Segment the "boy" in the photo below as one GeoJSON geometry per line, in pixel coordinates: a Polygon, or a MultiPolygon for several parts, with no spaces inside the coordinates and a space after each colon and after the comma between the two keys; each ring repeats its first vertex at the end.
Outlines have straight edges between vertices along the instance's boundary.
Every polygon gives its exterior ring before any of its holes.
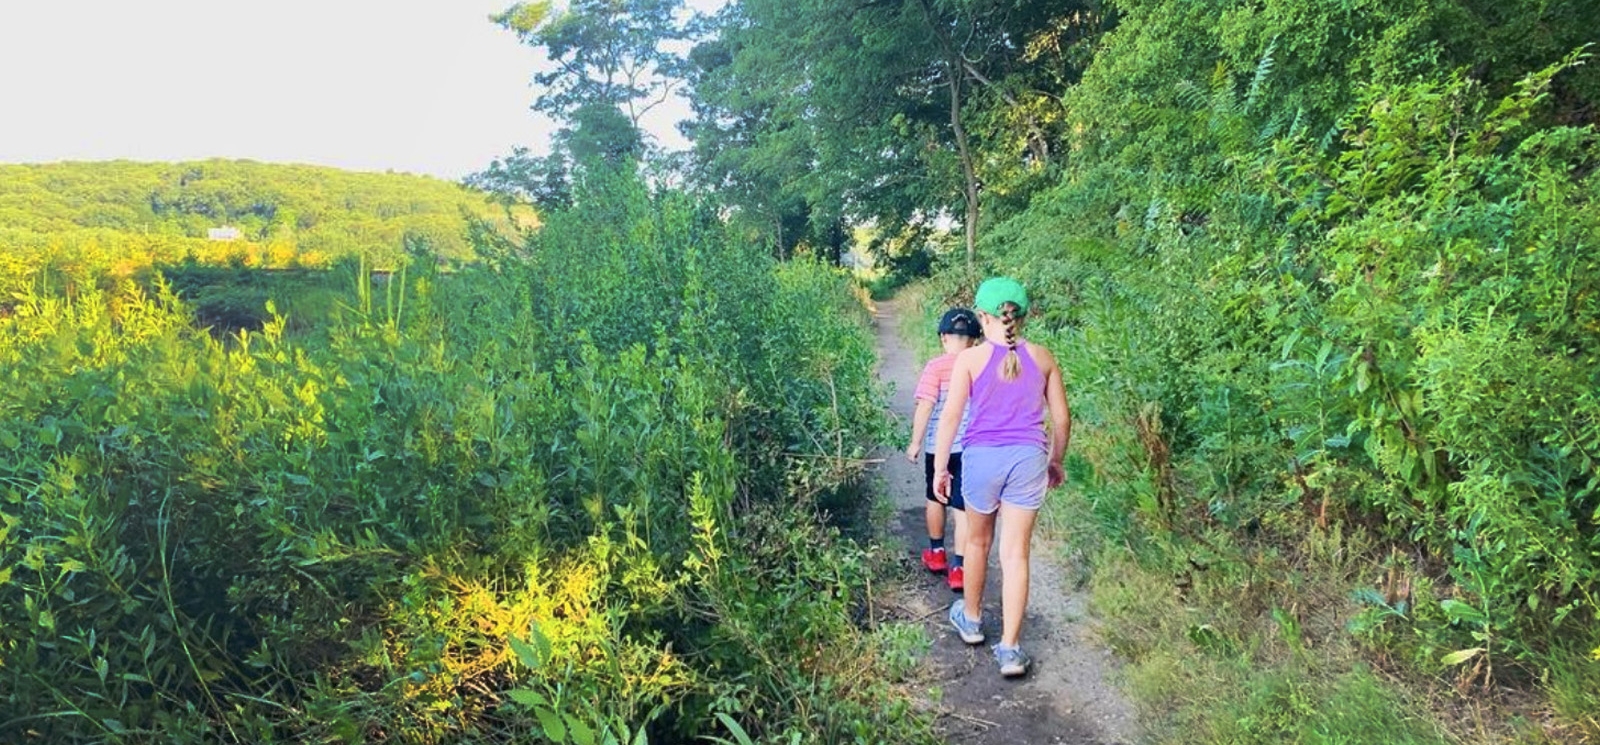
{"type": "MultiPolygon", "coordinates": [[[[932,453],[939,420],[945,415],[944,406],[950,385],[952,368],[959,353],[974,345],[980,336],[980,324],[975,314],[966,308],[952,308],[942,316],[938,328],[943,354],[929,361],[922,372],[915,390],[916,407],[913,420],[913,431],[906,453],[909,460],[915,464],[924,451],[932,453]]],[[[955,511],[953,552],[947,552],[944,539],[945,504],[936,498],[933,489],[933,458],[925,459],[926,504],[925,515],[929,544],[922,554],[923,565],[933,573],[945,573],[948,586],[954,591],[962,591],[964,581],[963,552],[966,533],[966,520],[960,486],[960,461],[961,439],[959,433],[951,454],[949,470],[953,480],[949,504],[955,511]]],[[[960,429],[965,430],[966,411],[950,414],[961,419],[960,429]]]]}

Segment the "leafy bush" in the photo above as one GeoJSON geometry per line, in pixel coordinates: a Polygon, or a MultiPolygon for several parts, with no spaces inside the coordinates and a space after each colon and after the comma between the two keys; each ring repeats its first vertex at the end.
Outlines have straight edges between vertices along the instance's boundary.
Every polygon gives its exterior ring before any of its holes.
{"type": "Polygon", "coordinates": [[[651,193],[633,179],[597,179],[518,254],[446,275],[420,260],[377,298],[363,288],[321,335],[287,336],[285,316],[222,340],[195,330],[186,305],[167,289],[149,297],[137,285],[78,291],[71,300],[32,291],[0,323],[0,657],[0,739],[63,741],[380,741],[687,739],[737,726],[761,740],[877,741],[905,711],[859,674],[876,664],[873,644],[851,621],[865,598],[865,553],[820,523],[816,509],[859,473],[860,456],[883,430],[869,338],[845,277],[816,264],[776,265],[761,252],[729,241],[702,207],[675,192],[651,193]]]}
{"type": "Polygon", "coordinates": [[[1184,81],[1141,67],[1162,97],[1154,105],[1107,77],[1157,42],[1146,34],[1180,20],[1153,19],[1115,34],[1074,96],[1082,99],[1080,160],[1058,186],[988,235],[995,268],[1021,276],[1047,301],[1031,333],[1062,348],[1076,415],[1089,425],[1075,444],[1077,470],[1091,498],[1074,507],[1101,529],[1097,546],[1135,545],[1147,559],[1182,576],[1229,556],[1260,556],[1335,524],[1376,535],[1386,551],[1414,554],[1411,561],[1366,574],[1385,607],[1408,611],[1367,615],[1364,634],[1386,626],[1383,638],[1426,673],[1455,672],[1461,682],[1542,678],[1551,651],[1591,637],[1600,617],[1592,587],[1600,577],[1600,412],[1593,392],[1600,388],[1600,255],[1596,204],[1600,138],[1593,127],[1554,124],[1545,107],[1578,56],[1531,74],[1499,96],[1461,72],[1354,85],[1331,131],[1265,106],[1259,92],[1276,86],[1279,47],[1270,46],[1245,75],[1219,65],[1209,81],[1184,81]],[[1134,134],[1101,124],[1123,115],[1161,125],[1134,134]],[[1063,240],[1064,220],[1079,229],[1063,240]]]}

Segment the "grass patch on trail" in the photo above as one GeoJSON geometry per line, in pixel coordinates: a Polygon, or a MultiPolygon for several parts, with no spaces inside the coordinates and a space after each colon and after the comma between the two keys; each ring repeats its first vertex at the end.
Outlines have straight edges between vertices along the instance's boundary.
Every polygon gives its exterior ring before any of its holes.
{"type": "Polygon", "coordinates": [[[1560,720],[1567,722],[1575,740],[1588,743],[1600,742],[1600,706],[1596,705],[1600,697],[1600,631],[1595,631],[1583,644],[1569,639],[1540,657],[1537,662],[1544,672],[1542,687],[1549,698],[1550,707],[1560,720]]]}
{"type": "Polygon", "coordinates": [[[1501,722],[1491,706],[1450,716],[1450,707],[1462,705],[1417,685],[1397,684],[1373,646],[1351,633],[1350,623],[1366,609],[1357,601],[1358,589],[1372,585],[1375,547],[1362,533],[1347,534],[1344,527],[1263,525],[1252,543],[1224,531],[1151,530],[1144,515],[1125,509],[1131,496],[1153,488],[1146,482],[1107,479],[1107,473],[1126,473],[1141,456],[1131,427],[1103,424],[1094,395],[1074,397],[1075,431],[1067,462],[1068,486],[1053,492],[1040,520],[1040,533],[1057,541],[1087,587],[1098,636],[1125,662],[1117,683],[1135,699],[1152,742],[1231,744],[1277,742],[1325,745],[1371,743],[1427,745],[1463,742],[1553,743],[1530,722],[1501,722]],[[1299,535],[1299,541],[1276,540],[1287,534],[1299,535]]]}
{"type": "MultiPolygon", "coordinates": [[[[938,317],[950,306],[942,305],[938,293],[932,290],[928,282],[921,282],[906,287],[897,292],[893,298],[901,309],[901,320],[898,331],[902,341],[915,355],[919,362],[930,359],[941,352],[939,339],[936,332],[938,317]]],[[[897,385],[915,386],[916,380],[894,381],[897,385]]]]}
{"type": "MultiPolygon", "coordinates": [[[[1450,680],[1421,678],[1359,630],[1370,612],[1366,589],[1384,580],[1373,546],[1362,534],[1346,535],[1337,524],[1328,529],[1306,526],[1303,540],[1287,549],[1283,543],[1234,544],[1221,532],[1160,546],[1138,541],[1106,542],[1089,527],[1106,518],[1088,460],[1081,452],[1069,457],[1069,488],[1054,493],[1047,511],[1073,554],[1087,556],[1091,608],[1099,635],[1124,661],[1121,684],[1139,703],[1154,743],[1281,743],[1327,744],[1388,743],[1423,745],[1454,743],[1584,743],[1590,734],[1570,724],[1590,703],[1588,670],[1575,666],[1546,682],[1558,718],[1504,692],[1457,691],[1450,680]]],[[[1094,434],[1079,440],[1092,453],[1094,434]]]]}
{"type": "Polygon", "coordinates": [[[1109,553],[1101,557],[1092,586],[1092,608],[1101,621],[1102,637],[1129,663],[1125,670],[1127,689],[1143,703],[1158,729],[1157,741],[1177,743],[1404,743],[1410,745],[1442,745],[1451,741],[1428,715],[1407,704],[1386,682],[1356,660],[1336,629],[1319,628],[1298,619],[1300,611],[1275,607],[1266,614],[1247,614],[1238,606],[1268,602],[1262,596],[1282,589],[1235,592],[1212,580],[1180,596],[1170,576],[1109,553]]]}

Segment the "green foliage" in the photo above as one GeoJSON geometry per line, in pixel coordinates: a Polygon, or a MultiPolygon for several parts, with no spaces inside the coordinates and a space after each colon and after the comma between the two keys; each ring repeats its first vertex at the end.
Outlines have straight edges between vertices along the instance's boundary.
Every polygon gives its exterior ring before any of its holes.
{"type": "Polygon", "coordinates": [[[1596,711],[1593,702],[1593,691],[1600,689],[1600,635],[1593,634],[1587,639],[1579,637],[1566,642],[1545,654],[1543,667],[1547,675],[1541,686],[1548,692],[1551,704],[1560,717],[1574,723],[1575,732],[1591,739],[1600,737],[1600,712],[1596,711]]]}
{"type": "Polygon", "coordinates": [[[380,289],[362,280],[321,334],[286,336],[287,317],[221,339],[194,329],[189,309],[166,285],[150,296],[135,283],[62,295],[25,287],[0,322],[0,611],[0,739],[61,742],[286,741],[435,741],[668,742],[742,729],[757,741],[881,741],[882,732],[920,732],[874,677],[879,647],[852,622],[866,595],[865,552],[823,525],[817,510],[860,472],[860,457],[885,427],[872,381],[871,340],[845,277],[812,263],[777,266],[759,250],[732,241],[695,201],[623,178],[591,184],[528,245],[450,274],[417,260],[380,289]]]}
{"type": "MultiPolygon", "coordinates": [[[[1329,619],[1301,605],[1313,597],[1319,584],[1342,581],[1337,575],[1308,577],[1281,556],[1261,556],[1256,568],[1240,563],[1212,563],[1204,570],[1193,569],[1182,596],[1173,593],[1163,566],[1143,565],[1124,554],[1107,552],[1098,564],[1091,601],[1108,642],[1129,660],[1125,673],[1129,688],[1149,705],[1156,742],[1211,743],[1297,742],[1306,743],[1452,743],[1426,710],[1409,700],[1364,665],[1353,661],[1352,641],[1323,626],[1329,619]]],[[[1335,536],[1323,535],[1335,550],[1356,547],[1335,536]]]]}
{"type": "Polygon", "coordinates": [[[872,223],[892,235],[909,225],[926,229],[951,215],[971,224],[979,210],[967,211],[969,196],[1014,209],[1043,184],[1052,158],[1049,141],[1064,121],[1055,91],[1041,90],[1046,83],[1074,79],[1084,60],[1075,49],[1099,33],[1101,16],[1095,4],[1067,0],[1026,4],[969,0],[863,4],[833,0],[747,0],[726,6],[711,23],[708,35],[688,57],[696,116],[684,129],[696,142],[696,180],[717,192],[742,226],[774,244],[781,255],[804,244],[836,256],[849,236],[848,226],[872,223]]]}
{"type": "MultiPolygon", "coordinates": [[[[1092,557],[1132,549],[1145,569],[1186,584],[1221,564],[1268,564],[1275,554],[1305,555],[1331,529],[1360,539],[1366,550],[1333,577],[1321,577],[1311,560],[1293,566],[1332,591],[1291,593],[1312,606],[1295,615],[1286,602],[1225,609],[1281,634],[1291,659],[1312,647],[1308,613],[1348,613],[1354,621],[1323,626],[1354,637],[1379,661],[1398,662],[1419,679],[1449,678],[1464,692],[1474,686],[1560,679],[1550,695],[1568,701],[1600,617],[1594,586],[1600,575],[1599,386],[1600,223],[1595,222],[1600,136],[1591,124],[1595,70],[1575,48],[1587,41],[1575,27],[1543,24],[1582,16],[1584,29],[1600,23],[1592,5],[1513,3],[1491,12],[1471,3],[1198,3],[1118,2],[1114,29],[1099,41],[1080,83],[1062,93],[1068,112],[1061,149],[1073,154],[1054,185],[985,235],[990,270],[1020,276],[1041,301],[1027,332],[1061,354],[1078,426],[1069,467],[1086,498],[1067,501],[1072,529],[1092,557]],[[1491,53],[1484,37],[1508,45],[1491,53]]],[[[1263,632],[1228,633],[1218,613],[1129,641],[1130,654],[1171,634],[1198,648],[1235,654],[1263,632]]],[[[1336,662],[1298,699],[1298,673],[1284,679],[1267,710],[1326,709],[1327,683],[1357,667],[1336,662]]],[[[1593,702],[1564,708],[1560,732],[1593,720],[1593,702]]],[[[1215,593],[1225,593],[1252,580],[1229,571],[1215,593]]],[[[1142,605],[1119,618],[1160,613],[1142,605]]],[[[1233,732],[1220,742],[1261,737],[1233,732]]]]}
{"type": "Polygon", "coordinates": [[[365,256],[377,266],[388,269],[405,256],[405,242],[426,242],[440,258],[459,261],[472,257],[474,248],[464,239],[467,220],[491,221],[504,226],[535,223],[528,207],[496,209],[481,195],[445,181],[413,175],[356,173],[321,167],[216,160],[184,163],[63,163],[44,165],[0,165],[0,249],[36,266],[48,264],[71,276],[93,269],[121,276],[153,264],[179,263],[190,255],[209,265],[236,260],[251,266],[322,266],[346,256],[365,256]],[[207,241],[208,229],[236,227],[241,235],[232,241],[207,241]]]}
{"type": "Polygon", "coordinates": [[[659,105],[676,85],[675,74],[680,63],[671,46],[684,38],[680,0],[645,0],[626,4],[580,0],[556,8],[547,0],[532,3],[518,2],[492,20],[516,34],[524,43],[541,50],[555,65],[533,77],[541,92],[533,107],[556,118],[578,125],[576,113],[588,108],[606,108],[627,116],[624,125],[632,128],[636,138],[640,119],[652,107],[659,105]]]}
{"type": "Polygon", "coordinates": [[[543,54],[550,63],[532,79],[539,92],[532,107],[561,123],[548,155],[536,156],[522,146],[467,179],[468,185],[490,192],[505,202],[531,201],[548,210],[570,206],[575,183],[587,169],[634,168],[652,146],[640,124],[646,115],[667,101],[682,82],[684,61],[675,49],[688,38],[682,0],[636,0],[626,3],[580,0],[555,6],[547,0],[517,3],[491,19],[543,54]]]}
{"type": "MultiPolygon", "coordinates": [[[[1125,202],[1102,242],[1054,259],[1048,243],[1032,249],[1035,223],[1020,221],[995,236],[1021,246],[1010,261],[1047,263],[1063,273],[1053,286],[1084,297],[1067,320],[1108,332],[1085,349],[1116,371],[1108,403],[1125,411],[1152,400],[1162,407],[1161,433],[1179,454],[1209,518],[1237,527],[1298,499],[1384,516],[1394,536],[1418,540],[1455,567],[1455,585],[1492,608],[1493,625],[1532,629],[1536,619],[1559,622],[1576,611],[1591,623],[1596,607],[1584,588],[1596,577],[1593,507],[1596,411],[1590,405],[1597,366],[1592,302],[1600,272],[1590,245],[1597,234],[1584,206],[1595,192],[1587,167],[1596,157],[1591,129],[1527,129],[1562,65],[1534,74],[1498,103],[1465,79],[1362,89],[1331,147],[1300,127],[1268,140],[1226,134],[1256,117],[1224,81],[1193,103],[1205,117],[1182,125],[1224,150],[1213,164],[1220,182],[1200,192],[1181,179],[1154,188],[1139,224],[1125,202]]],[[[1051,198],[1058,211],[1110,198],[1099,187],[1068,182],[1051,198]]],[[[1272,57],[1262,58],[1250,89],[1269,73],[1272,57]]]]}

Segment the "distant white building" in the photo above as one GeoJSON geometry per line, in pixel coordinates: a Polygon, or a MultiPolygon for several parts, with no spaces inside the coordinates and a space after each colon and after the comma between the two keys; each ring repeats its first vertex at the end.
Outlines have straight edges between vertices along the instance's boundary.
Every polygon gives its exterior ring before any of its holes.
{"type": "Polygon", "coordinates": [[[875,264],[872,256],[867,251],[860,247],[855,247],[841,254],[839,263],[842,268],[866,270],[872,269],[875,264]]]}
{"type": "Polygon", "coordinates": [[[238,228],[231,226],[224,226],[208,229],[207,239],[214,241],[232,241],[242,238],[242,233],[238,228]]]}

